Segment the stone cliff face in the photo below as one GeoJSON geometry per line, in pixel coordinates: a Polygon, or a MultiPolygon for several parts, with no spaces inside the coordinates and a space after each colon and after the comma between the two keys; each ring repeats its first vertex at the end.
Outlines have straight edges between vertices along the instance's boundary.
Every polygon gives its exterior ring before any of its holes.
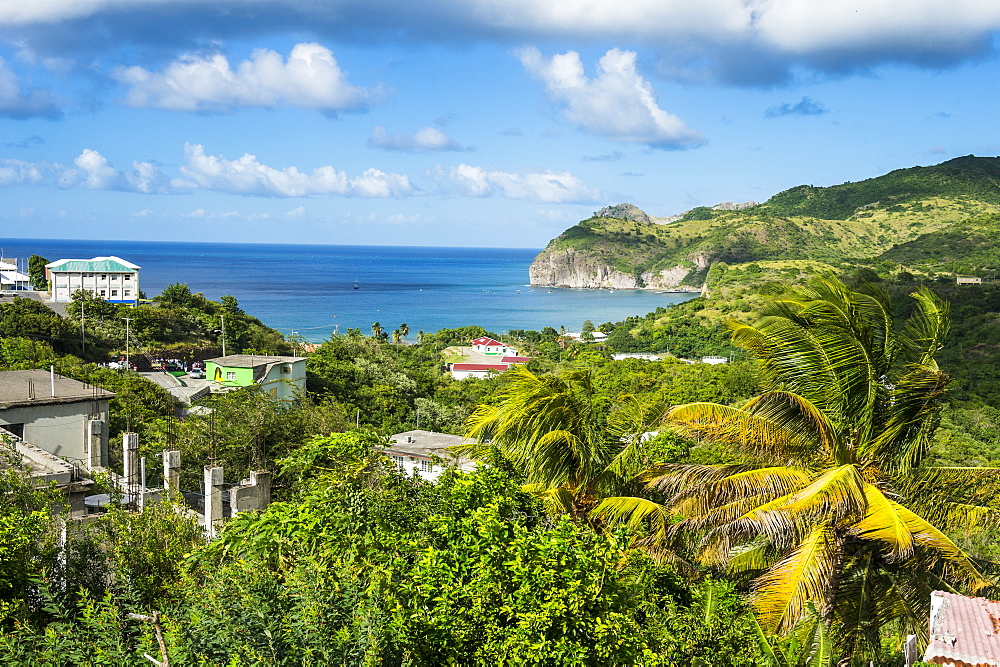
{"type": "MultiPolygon", "coordinates": [[[[639,276],[624,273],[587,253],[568,248],[560,250],[543,250],[535,259],[529,269],[529,280],[532,285],[552,287],[627,289],[644,288],[696,290],[690,287],[681,287],[680,283],[692,269],[682,266],[677,266],[656,272],[646,272],[639,276]]],[[[698,257],[693,260],[701,268],[707,264],[707,258],[698,257]]]]}

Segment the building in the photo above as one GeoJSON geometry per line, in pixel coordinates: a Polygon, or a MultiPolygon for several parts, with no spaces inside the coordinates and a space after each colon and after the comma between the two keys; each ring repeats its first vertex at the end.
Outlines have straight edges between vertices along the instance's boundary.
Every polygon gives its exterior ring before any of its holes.
{"type": "Polygon", "coordinates": [[[70,302],[74,292],[82,289],[110,302],[137,305],[139,298],[139,266],[115,256],[88,259],[62,259],[45,265],[46,277],[50,283],[52,302],[70,302]]]}
{"type": "Polygon", "coordinates": [[[481,378],[485,378],[491,375],[504,372],[508,369],[510,364],[506,363],[492,364],[466,363],[455,363],[451,365],[451,375],[453,379],[462,380],[472,377],[481,378]]]}
{"type": "Polygon", "coordinates": [[[21,291],[30,289],[30,279],[28,275],[19,271],[16,264],[16,260],[0,259],[0,291],[21,291]]]}
{"type": "Polygon", "coordinates": [[[490,356],[517,356],[517,350],[509,347],[500,342],[488,337],[481,337],[471,341],[473,350],[483,355],[490,356]]]}
{"type": "MultiPolygon", "coordinates": [[[[21,469],[27,481],[34,486],[58,489],[65,496],[70,517],[74,518],[84,516],[86,512],[85,498],[93,485],[93,480],[80,476],[80,468],[26,441],[0,426],[0,441],[10,448],[15,464],[19,459],[21,469]]],[[[0,469],[7,463],[0,459],[0,469]]]]}
{"type": "Polygon", "coordinates": [[[206,376],[210,383],[214,392],[222,392],[241,387],[257,386],[270,395],[281,400],[293,400],[306,391],[306,357],[252,355],[240,354],[206,360],[206,376]]]}
{"type": "Polygon", "coordinates": [[[0,371],[0,427],[40,449],[89,470],[108,466],[108,425],[109,403],[114,393],[45,370],[21,370],[17,371],[0,371]]]}
{"type": "Polygon", "coordinates": [[[612,355],[612,359],[616,361],[627,359],[636,359],[648,361],[657,361],[661,360],[660,355],[651,353],[618,353],[612,355]]]}
{"type": "Polygon", "coordinates": [[[477,466],[476,462],[469,458],[452,453],[447,448],[459,445],[475,443],[475,439],[469,439],[454,435],[423,430],[413,430],[390,436],[394,443],[385,447],[384,453],[408,474],[417,474],[428,481],[435,481],[447,465],[466,472],[474,470],[477,466]]]}
{"type": "Polygon", "coordinates": [[[531,357],[519,356],[504,356],[499,363],[506,364],[526,364],[530,361],[531,357]]]}
{"type": "Polygon", "coordinates": [[[978,277],[963,277],[961,276],[956,278],[956,283],[959,285],[982,285],[982,279],[978,277]]]}
{"type": "Polygon", "coordinates": [[[716,356],[706,356],[701,358],[701,363],[713,365],[722,364],[726,364],[728,361],[728,357],[716,356]]]}
{"type": "Polygon", "coordinates": [[[929,641],[922,662],[957,667],[1000,666],[1000,603],[983,598],[974,598],[935,590],[931,595],[931,608],[929,622],[929,641]]]}

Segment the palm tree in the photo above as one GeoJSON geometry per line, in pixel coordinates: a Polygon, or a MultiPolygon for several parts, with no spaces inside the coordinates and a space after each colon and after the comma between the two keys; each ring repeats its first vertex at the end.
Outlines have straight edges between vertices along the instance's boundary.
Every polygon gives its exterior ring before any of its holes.
{"type": "Polygon", "coordinates": [[[498,404],[478,406],[466,423],[466,436],[477,439],[477,444],[466,446],[461,451],[482,459],[498,454],[524,473],[527,490],[537,493],[558,509],[581,519],[606,495],[621,492],[648,463],[641,458],[642,434],[663,420],[664,406],[643,404],[630,397],[623,397],[617,409],[604,419],[592,387],[589,371],[576,369],[553,375],[538,376],[522,366],[514,366],[504,373],[509,382],[500,391],[498,404]]]}
{"type": "Polygon", "coordinates": [[[692,544],[701,564],[722,568],[752,584],[754,609],[765,629],[786,633],[807,615],[809,601],[815,601],[838,641],[838,652],[851,661],[877,657],[883,628],[924,636],[931,590],[942,588],[975,592],[990,583],[983,567],[947,536],[957,530],[1000,525],[1000,516],[992,503],[1000,477],[998,468],[934,468],[925,461],[950,379],[933,360],[948,330],[947,306],[925,289],[914,293],[916,309],[903,328],[895,327],[887,295],[870,287],[868,294],[853,292],[833,278],[823,278],[773,301],[754,326],[732,324],[733,341],[757,357],[765,391],[739,408],[702,402],[674,407],[667,419],[679,431],[707,442],[721,443],[741,454],[745,462],[737,465],[663,465],[647,472],[648,487],[667,499],[663,506],[644,500],[613,499],[601,505],[597,514],[655,526],[645,544],[660,548],[692,544]]]}
{"type": "Polygon", "coordinates": [[[379,322],[375,321],[371,327],[372,337],[376,340],[383,340],[386,335],[384,331],[379,322]]]}
{"type": "Polygon", "coordinates": [[[404,341],[410,330],[407,324],[401,323],[398,329],[401,337],[404,341]]]}

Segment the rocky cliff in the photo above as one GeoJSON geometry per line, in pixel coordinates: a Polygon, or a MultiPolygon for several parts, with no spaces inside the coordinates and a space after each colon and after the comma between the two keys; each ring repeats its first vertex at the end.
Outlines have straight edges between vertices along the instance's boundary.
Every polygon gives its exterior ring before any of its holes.
{"type": "Polygon", "coordinates": [[[628,289],[645,288],[690,291],[697,291],[698,287],[682,286],[681,282],[694,270],[703,269],[707,264],[707,259],[701,258],[702,262],[694,262],[691,267],[677,266],[657,271],[646,271],[636,275],[625,273],[589,253],[572,248],[558,249],[548,248],[538,255],[529,268],[529,280],[532,285],[554,287],[628,289]]]}

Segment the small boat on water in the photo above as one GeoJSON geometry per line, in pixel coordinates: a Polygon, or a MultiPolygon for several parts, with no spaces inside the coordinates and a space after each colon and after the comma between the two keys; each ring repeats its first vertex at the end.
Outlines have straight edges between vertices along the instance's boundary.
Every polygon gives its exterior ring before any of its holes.
{"type": "Polygon", "coordinates": [[[354,280],[353,288],[354,290],[358,290],[359,288],[359,284],[357,280],[355,282],[354,280]]]}

